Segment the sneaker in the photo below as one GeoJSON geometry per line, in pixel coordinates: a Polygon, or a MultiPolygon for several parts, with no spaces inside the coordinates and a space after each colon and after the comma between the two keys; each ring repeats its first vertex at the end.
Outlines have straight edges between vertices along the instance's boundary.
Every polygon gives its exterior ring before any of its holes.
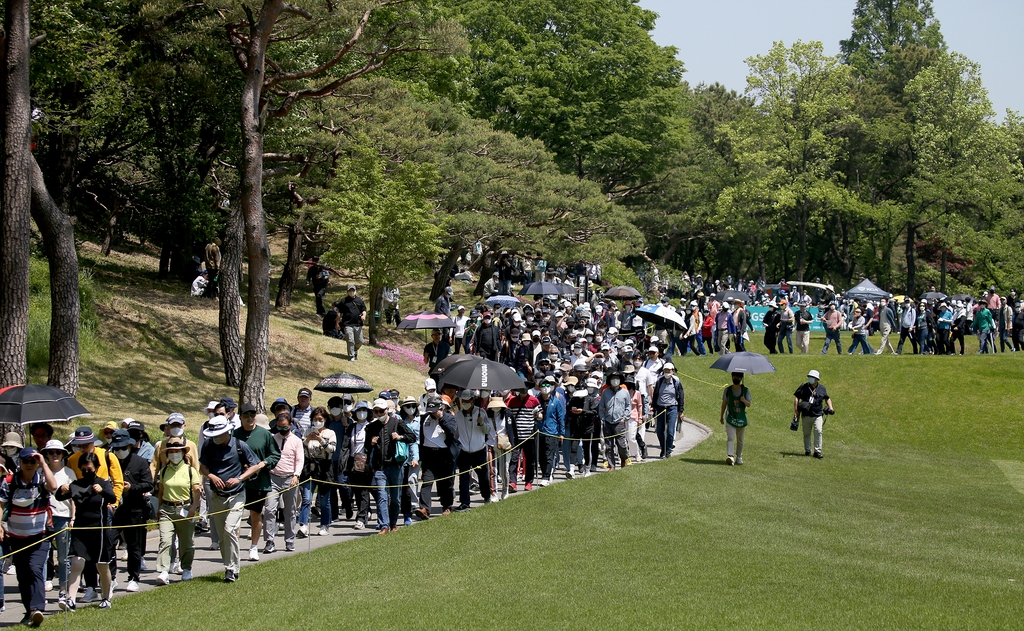
{"type": "Polygon", "coordinates": [[[524,488],[525,488],[526,491],[532,491],[533,489],[533,484],[528,482],[529,483],[526,483],[524,488]]]}
{"type": "Polygon", "coordinates": [[[318,536],[327,536],[329,535],[329,531],[328,527],[325,526],[320,528],[318,532],[318,536]]]}
{"type": "Polygon", "coordinates": [[[539,485],[545,487],[551,484],[552,482],[551,476],[547,478],[545,478],[540,481],[539,485]]]}
{"type": "Polygon", "coordinates": [[[173,562],[170,566],[169,572],[173,574],[182,574],[182,568],[180,562],[173,562]]]}
{"type": "Polygon", "coordinates": [[[71,612],[75,612],[77,608],[75,601],[70,599],[64,598],[60,598],[57,603],[58,607],[62,611],[71,612]]]}
{"type": "Polygon", "coordinates": [[[626,458],[623,463],[623,467],[630,466],[632,465],[630,458],[626,458]]]}
{"type": "MultiPolygon", "coordinates": [[[[44,615],[42,611],[37,610],[30,613],[30,627],[39,627],[43,623],[44,619],[44,615]]],[[[106,608],[109,608],[109,601],[103,601],[108,603],[106,608]]],[[[102,609],[102,603],[101,606],[102,609]]]]}
{"type": "Polygon", "coordinates": [[[445,508],[444,510],[443,508],[441,515],[444,516],[450,515],[452,511],[451,508],[445,508]]]}
{"type": "Polygon", "coordinates": [[[223,579],[225,583],[234,583],[237,579],[237,574],[233,570],[227,569],[225,572],[224,579],[223,579]]]}
{"type": "Polygon", "coordinates": [[[585,469],[583,472],[583,477],[586,478],[591,476],[591,475],[595,472],[589,469],[585,469]]]}
{"type": "Polygon", "coordinates": [[[509,486],[509,493],[517,493],[518,491],[517,484],[515,483],[510,483],[509,486]]]}
{"type": "Polygon", "coordinates": [[[183,570],[181,576],[181,580],[184,581],[188,581],[192,580],[193,576],[191,570],[183,570]]]}
{"type": "Polygon", "coordinates": [[[570,467],[567,471],[565,475],[566,479],[573,479],[575,476],[574,471],[572,467],[570,467]]]}
{"type": "Polygon", "coordinates": [[[299,538],[303,538],[308,537],[309,533],[309,526],[304,524],[299,526],[297,535],[299,538]]]}
{"type": "Polygon", "coordinates": [[[742,465],[743,463],[743,461],[741,457],[738,457],[736,461],[736,465],[742,465]]]}
{"type": "Polygon", "coordinates": [[[814,454],[814,458],[821,459],[823,459],[823,456],[821,452],[819,451],[815,451],[814,454]]]}
{"type": "Polygon", "coordinates": [[[168,572],[164,571],[159,573],[158,577],[156,578],[156,582],[160,585],[169,585],[170,583],[169,576],[168,572]]]}
{"type": "Polygon", "coordinates": [[[109,592],[110,592],[111,596],[113,593],[119,585],[119,582],[115,579],[113,579],[111,583],[109,592]]]}
{"type": "Polygon", "coordinates": [[[726,464],[730,466],[734,465],[735,464],[735,460],[733,456],[727,456],[726,460],[726,464]]]}
{"type": "Polygon", "coordinates": [[[126,586],[126,591],[132,593],[139,591],[139,586],[136,580],[129,580],[126,586]]]}
{"type": "Polygon", "coordinates": [[[423,521],[428,520],[430,516],[428,511],[424,508],[418,508],[412,512],[412,517],[418,521],[423,521]]]}
{"type": "Polygon", "coordinates": [[[377,534],[384,535],[384,534],[388,534],[391,532],[390,528],[386,527],[382,528],[380,528],[377,532],[377,534]]]}
{"type": "Polygon", "coordinates": [[[219,542],[217,542],[211,541],[211,542],[208,547],[208,550],[213,551],[217,551],[220,549],[219,542]]]}
{"type": "Polygon", "coordinates": [[[99,603],[98,607],[101,609],[110,609],[111,607],[111,601],[108,599],[104,599],[99,603]]]}
{"type": "Polygon", "coordinates": [[[126,549],[124,550],[119,550],[117,554],[117,559],[121,561],[127,561],[128,557],[128,553],[126,549]]]}
{"type": "Polygon", "coordinates": [[[254,562],[259,561],[259,554],[258,550],[255,546],[251,546],[249,550],[248,556],[248,560],[254,562]]]}
{"type": "Polygon", "coordinates": [[[805,456],[811,456],[811,453],[813,453],[809,450],[805,450],[805,456]]]}
{"type": "Polygon", "coordinates": [[[93,602],[97,600],[97,594],[95,589],[91,587],[87,587],[82,595],[81,600],[84,603],[89,603],[93,602]]]}
{"type": "Polygon", "coordinates": [[[353,528],[357,530],[361,530],[365,528],[365,524],[363,521],[359,521],[357,520],[353,526],[353,528]]]}
{"type": "Polygon", "coordinates": [[[458,512],[465,512],[470,510],[471,506],[468,504],[460,504],[455,510],[458,512]]]}
{"type": "Polygon", "coordinates": [[[140,559],[140,570],[144,571],[148,570],[147,564],[146,563],[144,559],[140,559]]]}
{"type": "Polygon", "coordinates": [[[53,583],[50,579],[45,582],[45,591],[52,591],[53,589],[53,583]]]}
{"type": "Polygon", "coordinates": [[[293,552],[295,549],[294,543],[288,543],[286,542],[285,552],[293,552]]]}
{"type": "MultiPolygon", "coordinates": [[[[277,550],[275,545],[272,541],[268,541],[265,546],[263,550],[263,554],[271,554],[276,552],[277,550]]],[[[252,560],[258,560],[258,556],[257,559],[249,559],[252,560]]],[[[252,551],[251,549],[250,555],[252,551]]]]}
{"type": "Polygon", "coordinates": [[[403,521],[403,526],[409,526],[413,524],[411,516],[406,516],[403,521]]]}

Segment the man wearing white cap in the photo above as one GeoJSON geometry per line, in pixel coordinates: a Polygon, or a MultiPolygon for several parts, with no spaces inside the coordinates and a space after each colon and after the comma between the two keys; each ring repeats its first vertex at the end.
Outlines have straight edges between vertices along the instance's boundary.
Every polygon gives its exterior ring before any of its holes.
{"type": "Polygon", "coordinates": [[[245,481],[258,474],[262,466],[262,462],[244,441],[231,437],[231,425],[222,415],[209,420],[203,433],[206,439],[200,455],[201,474],[210,481],[212,492],[209,502],[213,522],[219,538],[221,555],[225,568],[224,581],[231,583],[238,579],[240,554],[238,533],[246,502],[245,481]]]}
{"type": "Polygon", "coordinates": [[[823,414],[834,414],[833,404],[824,386],[820,384],[820,373],[816,370],[810,370],[807,376],[807,382],[801,385],[794,393],[794,424],[790,427],[795,430],[798,417],[803,426],[803,436],[806,456],[812,455],[812,445],[814,458],[822,459],[822,433],[824,421],[823,414]]]}
{"type": "Polygon", "coordinates": [[[419,399],[419,412],[421,416],[427,413],[426,406],[431,399],[437,396],[436,388],[437,388],[435,380],[431,378],[426,378],[424,384],[424,394],[419,399]]]}

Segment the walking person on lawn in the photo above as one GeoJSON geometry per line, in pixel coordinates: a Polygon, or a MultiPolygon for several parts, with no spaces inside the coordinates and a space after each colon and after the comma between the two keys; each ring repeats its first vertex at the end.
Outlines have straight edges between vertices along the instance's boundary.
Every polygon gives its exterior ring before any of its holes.
{"type": "Polygon", "coordinates": [[[304,465],[304,452],[302,441],[293,431],[291,415],[285,410],[281,410],[275,418],[275,432],[273,439],[280,455],[278,461],[270,471],[271,491],[267,496],[262,512],[265,545],[263,553],[268,554],[276,552],[275,540],[278,529],[277,518],[279,506],[283,514],[285,551],[294,551],[294,544],[298,527],[297,521],[299,492],[298,486],[304,465]]]}
{"type": "MultiPolygon", "coordinates": [[[[259,543],[262,532],[262,517],[267,495],[271,492],[271,470],[277,465],[280,458],[280,450],[269,430],[255,424],[256,409],[252,404],[243,404],[240,410],[241,426],[233,431],[233,437],[244,442],[261,462],[258,472],[246,481],[246,504],[249,510],[251,543],[248,556],[249,561],[259,561],[259,543]]],[[[289,415],[289,407],[282,407],[281,411],[289,415]]]]}
{"type": "Polygon", "coordinates": [[[794,418],[800,417],[803,427],[803,435],[805,451],[805,456],[811,456],[813,446],[813,456],[819,459],[823,458],[822,451],[822,434],[825,414],[834,414],[833,404],[825,388],[820,382],[820,373],[816,370],[810,370],[807,376],[807,382],[801,385],[794,393],[794,418]]]}
{"type": "Polygon", "coordinates": [[[441,396],[435,395],[426,401],[426,412],[421,418],[420,446],[419,453],[421,460],[421,486],[419,496],[419,508],[413,511],[413,517],[418,520],[427,520],[430,516],[433,483],[437,479],[438,489],[438,498],[442,508],[442,515],[449,514],[454,503],[454,482],[455,456],[460,449],[455,418],[441,396]]]}
{"type": "Polygon", "coordinates": [[[742,456],[745,431],[748,421],[745,411],[751,406],[752,400],[749,389],[743,383],[743,373],[735,372],[731,374],[733,384],[724,388],[719,422],[726,426],[727,438],[727,454],[726,463],[731,466],[743,464],[742,456]]]}
{"type": "MultiPolygon", "coordinates": [[[[126,545],[128,554],[127,565],[128,582],[125,591],[138,592],[143,559],[146,530],[144,525],[149,518],[151,509],[149,494],[155,489],[149,463],[135,452],[136,441],[131,437],[128,430],[115,430],[109,446],[113,454],[118,460],[124,478],[124,487],[121,504],[114,515],[113,525],[120,528],[119,535],[126,545]]],[[[111,563],[111,576],[116,579],[117,563],[116,557],[111,563]]]]}
{"type": "Polygon", "coordinates": [[[200,506],[201,474],[185,457],[189,447],[183,437],[170,437],[164,441],[166,463],[157,471],[156,482],[157,487],[159,543],[157,559],[157,583],[163,585],[170,584],[169,573],[173,557],[172,550],[176,536],[180,562],[182,581],[191,581],[195,549],[195,517],[200,506]]]}
{"type": "Polygon", "coordinates": [[[481,496],[485,503],[489,503],[491,498],[491,487],[488,468],[486,464],[488,459],[487,443],[494,430],[485,409],[477,404],[478,392],[468,389],[462,389],[457,400],[458,408],[455,414],[455,418],[460,446],[460,452],[457,459],[457,464],[459,471],[459,505],[456,511],[465,511],[470,509],[472,477],[475,471],[481,496]]]}
{"type": "Polygon", "coordinates": [[[366,315],[366,307],[364,301],[356,295],[356,288],[355,284],[348,284],[346,297],[338,304],[341,311],[341,324],[345,332],[349,361],[356,361],[359,349],[363,344],[362,329],[366,315]]]}
{"type": "Polygon", "coordinates": [[[681,418],[685,404],[683,388],[680,381],[676,375],[676,366],[671,361],[667,361],[664,366],[662,376],[653,387],[653,406],[656,422],[656,432],[659,442],[661,451],[660,455],[662,459],[670,457],[674,448],[674,440],[677,429],[677,422],[681,418]]]}
{"type": "Polygon", "coordinates": [[[87,561],[94,563],[98,571],[100,582],[100,609],[109,609],[113,589],[110,564],[114,557],[116,545],[113,531],[109,529],[111,525],[111,506],[116,499],[111,483],[97,475],[99,460],[95,453],[87,453],[79,458],[80,478],[59,489],[56,494],[57,500],[73,500],[75,507],[75,522],[71,535],[71,570],[68,593],[66,599],[58,601],[58,607],[63,611],[75,611],[79,581],[87,561]]]}
{"type": "Polygon", "coordinates": [[[375,488],[378,513],[378,533],[385,534],[396,528],[401,506],[400,497],[403,469],[407,454],[403,457],[397,457],[396,443],[401,442],[407,445],[416,441],[416,436],[403,421],[389,412],[390,408],[386,400],[379,398],[374,401],[372,411],[374,418],[366,428],[366,435],[370,446],[369,451],[368,462],[373,472],[372,483],[375,488]]]}

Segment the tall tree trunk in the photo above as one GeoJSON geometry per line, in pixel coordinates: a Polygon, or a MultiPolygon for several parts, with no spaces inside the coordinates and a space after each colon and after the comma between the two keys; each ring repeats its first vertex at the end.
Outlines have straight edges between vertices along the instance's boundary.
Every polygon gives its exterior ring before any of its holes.
{"type": "Polygon", "coordinates": [[[911,297],[915,296],[915,284],[916,266],[915,262],[916,240],[916,224],[912,221],[906,223],[906,238],[905,253],[907,270],[906,289],[906,295],[911,297]]]}
{"type": "Polygon", "coordinates": [[[112,249],[117,221],[121,206],[120,199],[115,198],[113,202],[113,209],[108,220],[108,224],[105,237],[101,249],[103,256],[108,257],[112,249]]]}
{"type": "Polygon", "coordinates": [[[461,239],[447,254],[438,271],[432,286],[429,299],[433,303],[439,297],[446,286],[450,275],[451,270],[458,260],[464,247],[461,239]]]}
{"type": "Polygon", "coordinates": [[[260,413],[265,409],[264,400],[266,376],[269,360],[269,320],[270,316],[269,263],[270,258],[262,199],[263,153],[264,145],[262,131],[263,122],[261,108],[267,43],[283,7],[282,0],[265,0],[256,21],[251,24],[241,105],[242,151],[240,166],[241,207],[248,260],[249,278],[248,307],[246,324],[243,369],[239,393],[240,403],[252,403],[260,413]]]}
{"type": "Polygon", "coordinates": [[[800,211],[799,220],[799,245],[796,276],[796,280],[803,282],[806,269],[807,251],[808,215],[806,209],[800,211]]]}
{"type": "Polygon", "coordinates": [[[165,242],[161,247],[161,251],[158,268],[158,278],[162,280],[166,279],[169,275],[170,269],[171,256],[172,248],[170,244],[165,242]]]}
{"type": "Polygon", "coordinates": [[[5,0],[5,42],[3,76],[5,91],[3,107],[3,193],[0,211],[0,326],[0,387],[25,383],[27,379],[27,338],[28,334],[31,190],[30,185],[30,144],[31,140],[30,117],[29,50],[29,0],[5,0]]]}
{"type": "Polygon", "coordinates": [[[224,363],[226,386],[239,387],[241,383],[244,358],[242,338],[239,327],[241,306],[240,301],[240,282],[241,262],[244,243],[243,221],[240,208],[237,203],[232,203],[229,210],[225,235],[223,242],[221,264],[219,272],[219,330],[220,346],[224,363]]]}
{"type": "Polygon", "coordinates": [[[32,215],[42,235],[44,249],[49,263],[51,302],[51,318],[48,377],[48,385],[59,388],[75,396],[79,388],[79,323],[80,309],[79,272],[72,220],[56,203],[49,193],[39,166],[33,158],[30,163],[31,173],[31,207],[32,215]]]}
{"type": "Polygon", "coordinates": [[[302,244],[304,233],[303,225],[305,212],[301,212],[294,224],[289,226],[288,239],[288,251],[286,263],[283,270],[274,307],[280,309],[289,307],[292,295],[302,264],[302,244]]]}
{"type": "Polygon", "coordinates": [[[378,321],[375,315],[380,304],[380,297],[382,293],[383,287],[378,285],[370,284],[368,288],[367,298],[368,300],[367,311],[368,341],[371,346],[375,346],[377,343],[378,321]]]}

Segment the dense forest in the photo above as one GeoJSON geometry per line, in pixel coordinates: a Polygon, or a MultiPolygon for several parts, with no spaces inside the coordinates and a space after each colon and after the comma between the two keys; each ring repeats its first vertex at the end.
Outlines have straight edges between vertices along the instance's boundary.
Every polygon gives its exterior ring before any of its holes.
{"type": "Polygon", "coordinates": [[[750,60],[746,91],[686,82],[684,61],[650,38],[657,16],[629,0],[268,0],[249,4],[232,0],[4,0],[3,184],[0,271],[0,385],[23,382],[29,256],[47,258],[53,299],[50,383],[77,390],[77,240],[92,239],[108,251],[129,242],[160,248],[160,275],[190,279],[207,242],[221,240],[221,329],[226,379],[245,400],[262,401],[270,308],[287,306],[305,257],[315,254],[365,280],[368,295],[439,268],[447,271],[468,247],[541,254],[552,263],[592,262],[641,270],[656,266],[669,279],[685,270],[709,278],[820,279],[847,288],[865,275],[886,288],[912,294],[933,283],[947,293],[1024,285],[1022,171],[1024,120],[1010,111],[999,121],[986,95],[978,65],[947,47],[930,0],[855,0],[850,35],[836,58],[824,54],[821,42],[779,43],[750,60]],[[268,233],[288,234],[289,252],[276,297],[270,295],[268,233]],[[239,335],[239,292],[247,292],[246,335],[239,335]]]}

